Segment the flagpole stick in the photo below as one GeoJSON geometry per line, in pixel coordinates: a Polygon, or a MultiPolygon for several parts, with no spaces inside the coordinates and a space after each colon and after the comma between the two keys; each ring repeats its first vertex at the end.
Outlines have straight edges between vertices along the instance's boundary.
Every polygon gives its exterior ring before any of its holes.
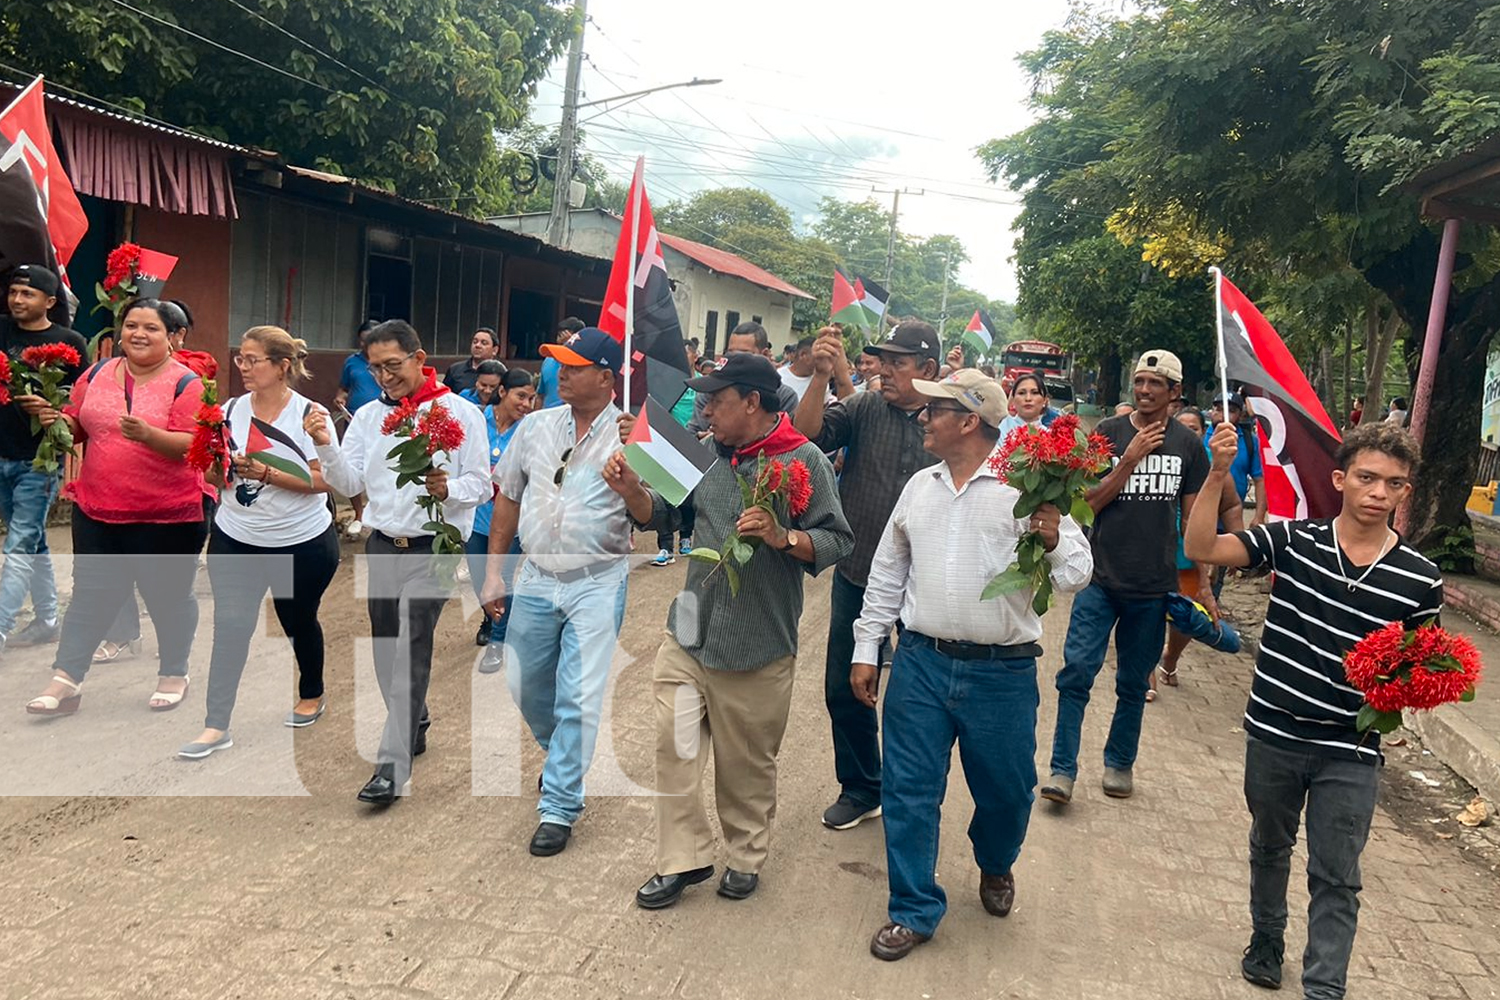
{"type": "Polygon", "coordinates": [[[1217,364],[1221,390],[1222,410],[1225,420],[1229,421],[1229,394],[1227,378],[1227,355],[1224,340],[1224,322],[1222,289],[1223,273],[1217,266],[1212,266],[1208,269],[1214,278],[1216,325],[1217,364]]]}
{"type": "Polygon", "coordinates": [[[642,194],[644,155],[637,158],[632,187],[632,193],[629,214],[630,236],[625,309],[625,330],[623,344],[623,367],[624,379],[622,408],[626,413],[630,413],[632,375],[633,371],[633,336],[635,321],[634,306],[639,235],[640,203],[642,194]]]}

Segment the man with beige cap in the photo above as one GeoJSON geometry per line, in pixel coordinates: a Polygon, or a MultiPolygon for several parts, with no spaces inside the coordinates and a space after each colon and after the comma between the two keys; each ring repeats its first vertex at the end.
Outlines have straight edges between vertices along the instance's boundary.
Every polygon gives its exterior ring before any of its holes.
{"type": "Polygon", "coordinates": [[[877,958],[896,961],[930,938],[946,911],[946,896],[936,879],[938,828],[953,746],[956,740],[975,808],[969,831],[979,872],[977,893],[984,909],[998,918],[1008,915],[1016,892],[1012,871],[1026,834],[1036,780],[1037,657],[1043,628],[1025,592],[982,601],[984,586],[1010,564],[1018,537],[1029,529],[1041,532],[1057,591],[1075,591],[1089,582],[1093,559],[1080,527],[1049,503],[1019,521],[1013,514],[1020,492],[999,480],[989,463],[1008,407],[1001,385],[974,369],[960,369],[943,381],[912,380],[912,388],[929,400],[918,418],[927,451],[940,461],[915,473],[903,488],[874,555],[860,617],[855,623],[851,686],[860,703],[875,708],[879,685],[879,645],[899,617],[904,625],[884,702],[882,798],[890,891],[887,923],[875,935],[869,948],[877,958]]]}
{"type": "MultiPolygon", "coordinates": [[[[1104,753],[1103,792],[1113,798],[1127,798],[1133,793],[1133,775],[1150,675],[1162,651],[1165,635],[1166,597],[1177,589],[1176,542],[1179,511],[1184,525],[1209,469],[1209,460],[1197,435],[1168,416],[1170,402],[1181,395],[1182,362],[1168,350],[1149,350],[1138,359],[1133,379],[1134,412],[1102,421],[1095,430],[1109,439],[1117,459],[1113,468],[1087,498],[1096,515],[1091,537],[1094,568],[1093,582],[1075,597],[1064,647],[1064,666],[1055,679],[1059,700],[1049,779],[1039,791],[1047,800],[1066,805],[1072,799],[1083,720],[1093,682],[1102,667],[1111,631],[1114,635],[1118,662],[1115,709],[1104,753]]],[[[1210,598],[1205,605],[1216,614],[1210,598]]],[[[1206,585],[1199,594],[1212,594],[1206,585]]]]}

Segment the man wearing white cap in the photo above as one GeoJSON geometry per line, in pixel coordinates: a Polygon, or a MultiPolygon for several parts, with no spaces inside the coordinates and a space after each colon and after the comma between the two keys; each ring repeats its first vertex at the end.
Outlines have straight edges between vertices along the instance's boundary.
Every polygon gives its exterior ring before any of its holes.
{"type": "MultiPolygon", "coordinates": [[[[1133,774],[1150,675],[1164,647],[1167,595],[1178,589],[1175,545],[1179,511],[1184,524],[1210,467],[1201,442],[1186,426],[1168,417],[1170,401],[1179,397],[1183,374],[1180,360],[1169,351],[1146,351],[1133,369],[1134,412],[1101,421],[1096,430],[1109,439],[1117,459],[1113,468],[1087,498],[1096,515],[1091,537],[1094,565],[1093,582],[1075,597],[1064,647],[1064,666],[1055,679],[1059,700],[1049,779],[1040,790],[1042,797],[1064,805],[1072,800],[1083,719],[1093,682],[1102,667],[1110,636],[1114,632],[1117,657],[1116,704],[1104,753],[1103,792],[1110,797],[1125,798],[1133,793],[1133,774]]],[[[1215,618],[1218,614],[1206,578],[1207,568],[1201,566],[1200,600],[1215,618]]]]}
{"type": "Polygon", "coordinates": [[[974,369],[961,369],[942,382],[912,380],[912,388],[929,400],[919,416],[925,447],[940,463],[915,472],[903,488],[874,555],[860,617],[855,623],[851,684],[856,699],[873,710],[879,686],[879,646],[899,617],[905,624],[884,701],[882,800],[890,887],[889,922],[876,933],[869,948],[877,958],[896,961],[930,938],[946,911],[946,896],[936,879],[939,819],[955,740],[976,809],[968,830],[979,872],[979,899],[987,912],[1001,918],[1010,912],[1016,888],[1012,870],[1026,833],[1035,784],[1035,725],[1039,698],[1036,670],[1042,626],[1026,592],[981,601],[985,585],[1008,566],[1021,533],[1036,529],[1043,538],[1055,588],[1064,593],[1082,588],[1090,578],[1093,557],[1079,527],[1051,504],[1042,504],[1028,520],[1013,516],[1019,491],[999,481],[990,463],[1008,407],[1001,385],[974,369]]]}

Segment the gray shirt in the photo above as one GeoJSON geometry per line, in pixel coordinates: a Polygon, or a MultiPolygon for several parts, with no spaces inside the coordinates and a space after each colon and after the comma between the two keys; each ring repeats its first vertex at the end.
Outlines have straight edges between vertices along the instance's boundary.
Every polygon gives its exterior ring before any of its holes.
{"type": "MultiPolygon", "coordinates": [[[[820,573],[853,549],[853,533],[843,515],[831,466],[816,446],[804,444],[790,452],[773,457],[788,463],[800,459],[809,469],[813,493],[807,510],[788,526],[808,535],[816,556],[811,564],[758,544],[748,564],[739,568],[741,586],[737,596],[732,596],[726,571],[690,558],[685,587],[669,609],[668,626],[677,642],[706,668],[725,671],[750,671],[797,652],[798,624],[803,609],[803,575],[820,573]]],[[[753,482],[759,472],[759,459],[744,459],[736,470],[729,457],[720,457],[688,498],[696,512],[694,548],[719,549],[745,507],[738,480],[743,477],[753,482]]],[[[646,530],[676,531],[681,513],[652,491],[653,511],[646,530]]],[[[716,448],[712,440],[702,443],[705,448],[716,448]]]]}

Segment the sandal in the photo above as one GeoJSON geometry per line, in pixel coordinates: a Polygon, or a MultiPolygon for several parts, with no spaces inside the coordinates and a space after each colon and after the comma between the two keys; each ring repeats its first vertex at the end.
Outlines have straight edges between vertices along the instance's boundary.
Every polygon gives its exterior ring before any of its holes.
{"type": "Polygon", "coordinates": [[[1179,686],[1177,667],[1169,670],[1163,667],[1159,667],[1162,682],[1168,686],[1176,687],[1179,686]]]}
{"type": "MultiPolygon", "coordinates": [[[[175,709],[184,699],[189,689],[190,681],[187,676],[183,675],[184,686],[180,692],[167,692],[159,690],[154,691],[148,702],[148,708],[153,711],[169,711],[175,709]]],[[[159,680],[167,678],[163,676],[159,680]]]]}
{"type": "Polygon", "coordinates": [[[118,644],[107,640],[101,643],[92,656],[93,663],[112,662],[125,657],[127,653],[131,656],[139,654],[143,647],[140,637],[118,644]]]}
{"type": "Polygon", "coordinates": [[[26,710],[28,714],[44,716],[60,716],[71,715],[78,711],[81,701],[80,684],[64,673],[60,672],[54,674],[52,681],[69,689],[72,693],[61,698],[52,695],[44,694],[32,699],[27,705],[26,710]]]}

